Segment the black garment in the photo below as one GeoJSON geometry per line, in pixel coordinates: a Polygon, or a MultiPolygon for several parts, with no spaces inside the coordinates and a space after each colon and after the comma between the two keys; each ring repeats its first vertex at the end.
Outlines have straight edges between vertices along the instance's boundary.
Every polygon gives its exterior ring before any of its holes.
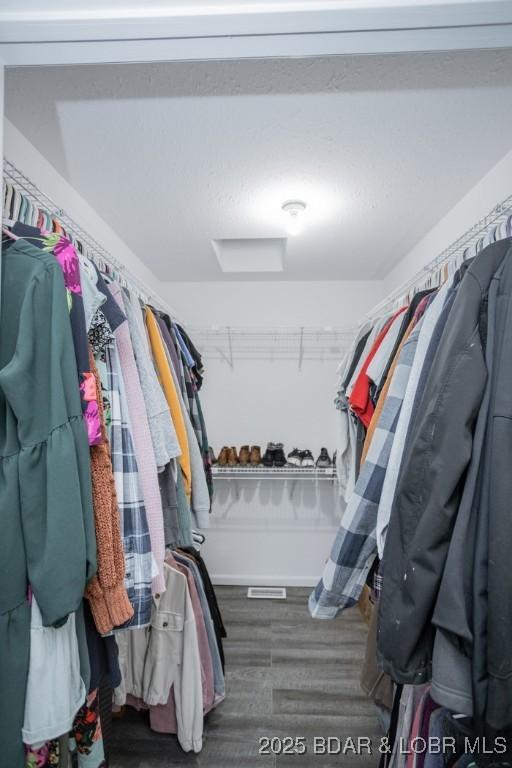
{"type": "Polygon", "coordinates": [[[357,344],[346,376],[342,383],[342,387],[345,391],[353,375],[358,364],[367,341],[372,329],[369,329],[368,332],[363,335],[357,344]]]}
{"type": "Polygon", "coordinates": [[[159,487],[163,512],[165,543],[166,547],[173,549],[177,547],[182,543],[181,539],[178,515],[178,505],[177,490],[171,463],[170,461],[158,475],[159,487]]]}
{"type": "Polygon", "coordinates": [[[90,667],[90,677],[89,692],[98,688],[103,678],[107,677],[113,689],[119,686],[122,678],[118,658],[118,649],[116,641],[113,635],[103,637],[97,632],[92,615],[88,600],[83,600],[84,619],[90,667]]]}
{"type": "Polygon", "coordinates": [[[127,319],[114,298],[106,282],[96,266],[97,265],[93,265],[97,274],[97,289],[106,297],[106,301],[101,305],[101,311],[105,317],[112,332],[115,332],[120,325],[127,319]]]}
{"type": "Polygon", "coordinates": [[[421,371],[416,390],[410,421],[410,425],[406,439],[403,455],[407,457],[410,447],[410,436],[412,431],[411,427],[415,421],[417,416],[419,404],[426,385],[426,382],[430,373],[430,362],[434,357],[445,329],[449,314],[457,293],[461,281],[472,260],[469,260],[462,265],[454,276],[453,282],[450,290],[446,298],[444,305],[434,329],[430,340],[425,358],[425,363],[421,371]]]}
{"type": "Polygon", "coordinates": [[[227,637],[220,610],[212,583],[205,563],[201,556],[194,547],[187,548],[181,550],[194,560],[199,569],[205,591],[205,593],[214,626],[215,633],[223,670],[224,672],[225,660],[222,639],[227,637]]]}
{"type": "MultiPolygon", "coordinates": [[[[431,621],[461,495],[466,469],[471,458],[474,426],[482,398],[487,375],[479,327],[480,313],[491,279],[509,251],[512,240],[504,240],[487,247],[472,263],[461,283],[430,371],[412,430],[409,453],[404,459],[398,480],[382,565],[383,585],[380,607],[380,626],[378,646],[383,668],[396,682],[420,684],[430,679],[434,630],[431,621]]],[[[512,637],[512,625],[508,637],[512,637]]]]}
{"type": "MultiPolygon", "coordinates": [[[[473,435],[472,458],[464,479],[464,488],[450,542],[432,621],[436,628],[433,655],[432,697],[448,709],[471,716],[473,712],[472,658],[474,654],[474,641],[473,630],[476,613],[486,609],[487,598],[484,594],[475,601],[473,595],[473,585],[475,577],[481,566],[486,567],[487,546],[483,530],[477,538],[484,551],[484,563],[475,561],[476,528],[481,502],[485,467],[488,461],[485,439],[489,411],[494,359],[494,336],[497,292],[501,267],[491,281],[488,293],[488,301],[482,302],[482,307],[490,306],[490,322],[487,321],[486,312],[480,318],[480,331],[483,343],[485,334],[485,360],[488,376],[473,435]]],[[[448,308],[453,295],[451,291],[443,310],[441,318],[448,308]]],[[[487,666],[485,658],[474,659],[485,670],[487,666]]],[[[433,336],[431,343],[437,348],[439,340],[433,336]]],[[[477,581],[486,585],[488,579],[479,577],[477,581]]],[[[485,622],[478,621],[481,626],[485,626],[485,622]]]]}
{"type": "Polygon", "coordinates": [[[357,482],[359,476],[361,467],[361,462],[367,431],[362,422],[351,413],[349,413],[349,418],[356,418],[356,448],[355,459],[356,463],[355,468],[355,478],[357,482]]]}
{"type": "MultiPolygon", "coordinates": [[[[486,620],[486,634],[480,632],[481,643],[477,642],[473,656],[487,658],[487,701],[481,700],[475,689],[475,713],[485,726],[485,733],[492,738],[497,731],[512,729],[512,615],[510,560],[512,550],[512,473],[511,468],[512,446],[512,238],[505,242],[509,247],[499,284],[496,309],[491,399],[487,428],[488,462],[485,468],[486,483],[479,511],[479,522],[485,530],[481,539],[487,539],[488,549],[486,553],[479,538],[481,528],[477,531],[475,557],[488,562],[483,574],[486,584],[475,583],[478,593],[487,597],[487,615],[481,617],[486,620]]],[[[484,254],[502,244],[498,243],[484,250],[484,254]]]]}
{"type": "Polygon", "coordinates": [[[201,355],[184,329],[181,325],[177,324],[176,325],[191,355],[195,362],[195,366],[193,372],[198,391],[200,390],[203,382],[204,369],[201,355]]]}
{"type": "Polygon", "coordinates": [[[388,739],[388,749],[382,752],[379,764],[379,768],[386,768],[390,763],[397,736],[400,708],[400,703],[403,690],[403,685],[397,685],[395,691],[393,702],[393,707],[391,713],[391,718],[389,730],[387,735],[388,739]]]}

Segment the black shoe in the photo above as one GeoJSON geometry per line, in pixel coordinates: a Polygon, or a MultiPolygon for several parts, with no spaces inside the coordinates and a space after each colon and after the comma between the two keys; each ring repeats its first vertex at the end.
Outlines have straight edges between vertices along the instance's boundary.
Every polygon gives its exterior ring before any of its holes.
{"type": "Polygon", "coordinates": [[[293,449],[292,453],[289,453],[287,459],[289,464],[296,467],[300,467],[302,462],[302,455],[301,451],[297,449],[293,449]]]}
{"type": "Polygon", "coordinates": [[[314,458],[310,450],[305,450],[301,452],[301,459],[302,457],[301,466],[304,468],[315,468],[315,463],[314,458]]]}
{"type": "Polygon", "coordinates": [[[332,467],[332,462],[329,456],[327,449],[323,447],[321,450],[316,462],[316,468],[326,469],[332,467]]]}
{"type": "Polygon", "coordinates": [[[273,443],[268,443],[265,453],[263,455],[261,462],[265,467],[270,468],[274,466],[275,447],[273,443]]]}
{"type": "Polygon", "coordinates": [[[284,447],[282,443],[277,443],[274,447],[274,466],[281,468],[285,466],[287,462],[286,457],[284,451],[284,447]]]}

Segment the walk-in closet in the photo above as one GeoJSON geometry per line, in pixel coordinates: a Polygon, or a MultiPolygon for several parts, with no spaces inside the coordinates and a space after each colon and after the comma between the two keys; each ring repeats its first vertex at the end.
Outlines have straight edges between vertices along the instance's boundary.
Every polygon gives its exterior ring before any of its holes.
{"type": "Polygon", "coordinates": [[[505,768],[512,766],[512,514],[512,2],[508,0],[339,0],[238,2],[155,0],[4,0],[0,5],[0,125],[2,226],[0,308],[0,768],[332,768],[505,768]]]}

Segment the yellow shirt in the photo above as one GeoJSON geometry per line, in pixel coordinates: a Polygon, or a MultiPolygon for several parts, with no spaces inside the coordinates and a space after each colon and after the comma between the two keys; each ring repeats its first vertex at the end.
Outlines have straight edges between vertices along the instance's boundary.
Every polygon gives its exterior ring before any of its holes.
{"type": "Polygon", "coordinates": [[[179,459],[184,478],[185,490],[188,498],[191,498],[191,466],[188,440],[185,423],[180,401],[169,365],[161,333],[156,320],[150,308],[146,307],[146,325],[159,379],[162,387],[170,410],[171,416],[176,432],[181,451],[179,459]]]}

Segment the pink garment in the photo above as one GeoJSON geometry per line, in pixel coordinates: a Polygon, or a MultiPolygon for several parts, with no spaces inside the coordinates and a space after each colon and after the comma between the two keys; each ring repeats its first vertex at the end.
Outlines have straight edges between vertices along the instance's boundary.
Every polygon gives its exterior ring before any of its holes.
{"type": "Polygon", "coordinates": [[[84,413],[84,418],[87,430],[89,446],[102,444],[103,438],[102,439],[101,426],[98,404],[96,398],[96,381],[94,375],[90,372],[84,372],[80,389],[82,401],[86,403],[86,407],[84,413]]]}
{"type": "MultiPolygon", "coordinates": [[[[115,331],[115,336],[125,387],[135,452],[148,523],[152,551],[158,567],[158,575],[154,577],[152,584],[153,594],[165,592],[165,580],[163,572],[163,566],[165,555],[165,542],[163,513],[155,458],[145,403],[141,387],[129,331],[128,323],[126,319],[115,331]]],[[[120,309],[124,312],[124,307],[121,287],[116,283],[111,283],[109,287],[120,309]]]]}
{"type": "Polygon", "coordinates": [[[83,390],[83,397],[82,399],[88,402],[96,401],[96,381],[94,376],[90,371],[84,373],[83,376],[82,386],[83,390]]]}
{"type": "Polygon", "coordinates": [[[82,295],[78,256],[72,243],[65,235],[60,234],[58,241],[54,247],[53,252],[61,267],[64,274],[65,285],[67,289],[74,293],[82,295]]]}
{"type": "MultiPolygon", "coordinates": [[[[192,573],[185,567],[178,563],[171,557],[167,557],[166,562],[186,577],[193,608],[197,632],[201,669],[203,697],[203,711],[206,715],[215,705],[214,679],[213,666],[208,641],[205,623],[197,590],[192,573]]],[[[156,705],[150,707],[150,725],[153,730],[162,733],[177,734],[177,726],[174,691],[172,686],[166,705],[156,705]]]]}
{"type": "Polygon", "coordinates": [[[86,408],[84,414],[83,414],[86,426],[88,438],[88,442],[90,446],[96,446],[101,444],[103,439],[102,437],[99,413],[98,403],[90,401],[91,402],[87,402],[86,408]]]}

